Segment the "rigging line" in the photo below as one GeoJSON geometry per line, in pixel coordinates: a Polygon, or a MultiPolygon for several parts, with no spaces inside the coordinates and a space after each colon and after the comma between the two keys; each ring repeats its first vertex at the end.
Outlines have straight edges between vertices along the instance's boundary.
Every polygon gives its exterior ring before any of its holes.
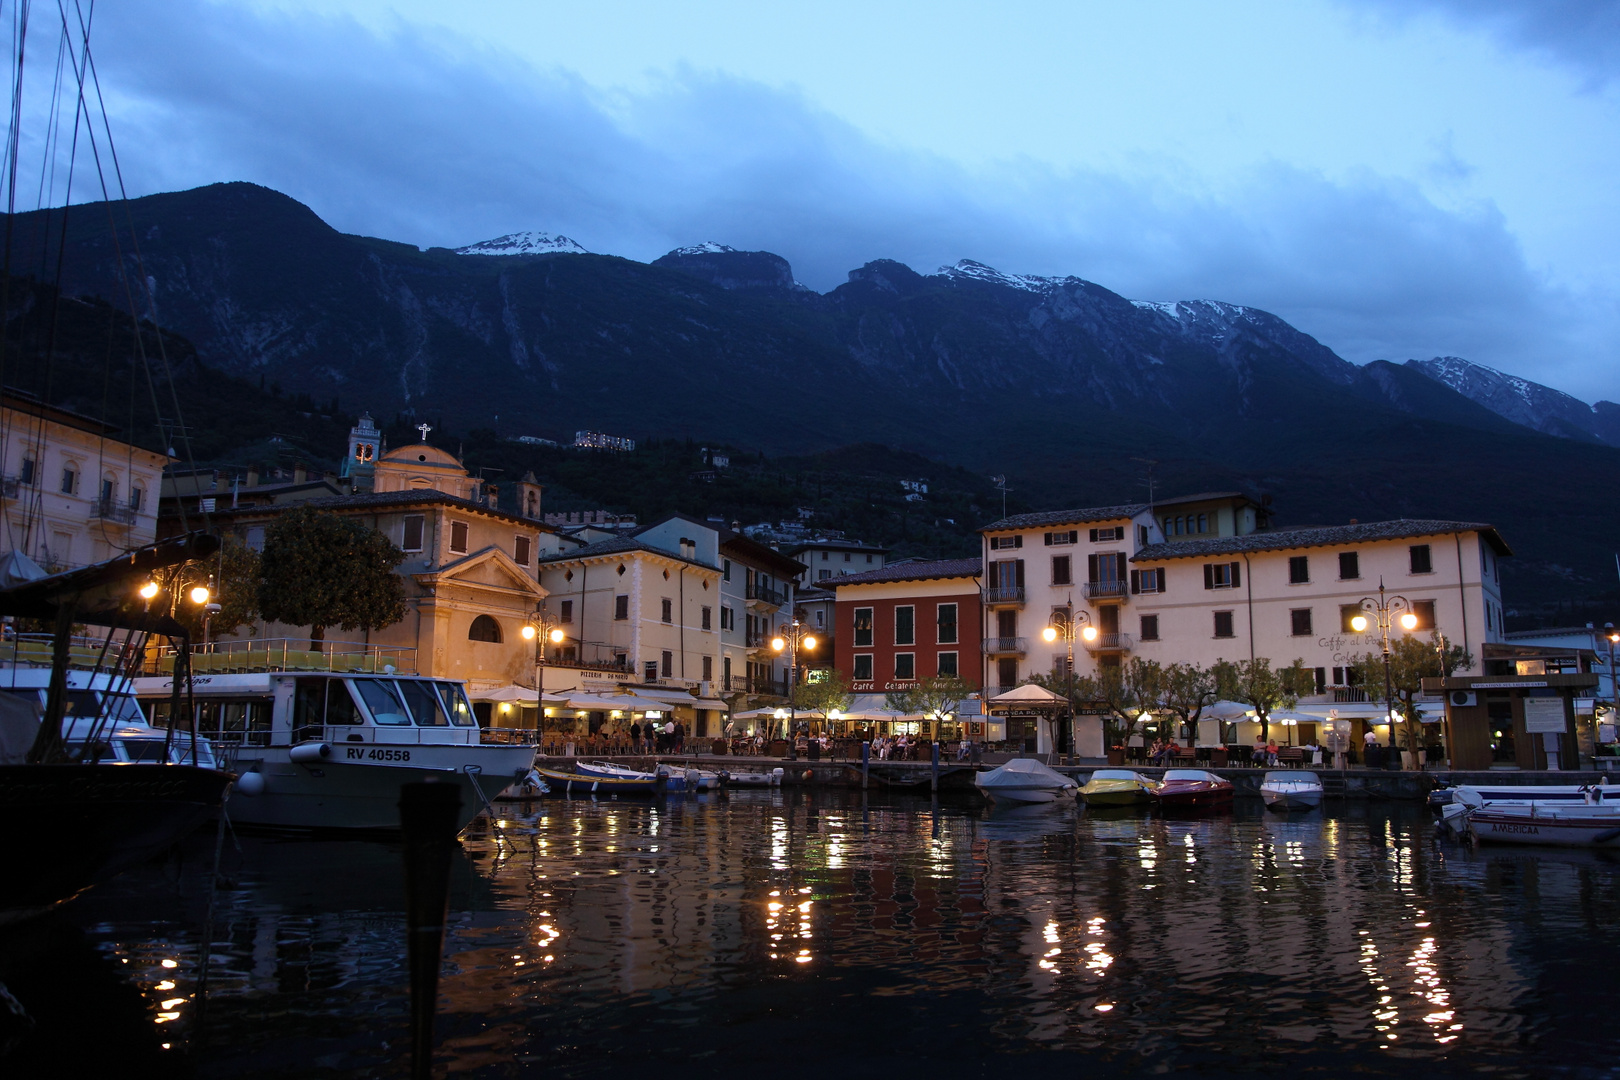
{"type": "Polygon", "coordinates": [[[36,209],[43,209],[47,204],[48,194],[54,194],[55,170],[55,156],[59,150],[61,91],[66,62],[66,51],[70,41],[65,34],[59,37],[57,57],[51,97],[47,117],[45,148],[39,180],[39,188],[36,198],[36,209]]]}
{"type": "MultiPolygon", "coordinates": [[[[163,332],[160,326],[150,278],[146,272],[131,208],[127,194],[93,55],[88,48],[89,23],[79,2],[75,1],[86,43],[85,52],[89,78],[99,105],[120,200],[130,232],[130,244],[140,282],[154,328],[154,336],[164,376],[167,380],[177,432],[184,448],[184,462],[195,473],[196,462],[189,429],[185,424],[172,367],[166,349],[163,332]]],[[[201,512],[203,529],[213,531],[212,514],[205,510],[201,512]]],[[[183,499],[179,504],[182,531],[190,531],[183,499]]],[[[99,151],[92,135],[92,148],[95,153],[105,195],[105,176],[101,171],[99,151]]],[[[161,416],[157,408],[156,391],[152,386],[154,412],[161,416]]],[[[143,343],[139,348],[143,363],[147,362],[143,343]]],[[[89,20],[93,18],[95,0],[91,0],[89,20]]],[[[109,198],[108,213],[113,216],[109,198]]],[[[117,245],[117,231],[115,227],[114,240],[117,245]]],[[[131,310],[134,315],[134,306],[131,298],[131,310]]],[[[148,368],[149,386],[152,377],[148,368]]]]}
{"type": "MultiPolygon", "coordinates": [[[[7,330],[10,324],[11,302],[12,259],[16,202],[16,179],[19,166],[23,78],[26,49],[26,32],[31,0],[18,0],[13,6],[11,54],[15,59],[12,74],[12,95],[5,152],[7,207],[4,240],[3,264],[0,268],[0,387],[4,386],[7,355],[7,330]]],[[[9,444],[9,430],[0,430],[4,440],[0,446],[9,444]]],[[[9,507],[0,510],[0,522],[9,516],[9,507]]],[[[8,539],[10,528],[8,523],[6,528],[8,539]]]]}

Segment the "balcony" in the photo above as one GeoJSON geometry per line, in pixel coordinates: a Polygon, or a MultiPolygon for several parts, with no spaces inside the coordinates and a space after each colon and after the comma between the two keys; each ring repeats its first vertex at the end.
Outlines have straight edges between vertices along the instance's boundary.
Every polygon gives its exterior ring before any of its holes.
{"type": "Polygon", "coordinates": [[[1084,594],[1088,600],[1125,599],[1129,594],[1128,581],[1094,581],[1085,583],[1084,594]]]}
{"type": "Polygon", "coordinates": [[[22,485],[18,478],[4,478],[0,480],[0,498],[9,499],[14,499],[18,498],[20,489],[22,485]]]}
{"type": "Polygon", "coordinates": [[[786,603],[786,597],[785,593],[756,582],[747,584],[745,590],[745,598],[765,606],[780,607],[786,603]]]}
{"type": "Polygon", "coordinates": [[[1367,703],[1370,699],[1367,691],[1360,687],[1331,687],[1332,699],[1335,703],[1367,703]]]}
{"type": "Polygon", "coordinates": [[[134,525],[137,514],[134,508],[113,498],[98,498],[95,502],[92,512],[92,517],[124,525],[134,525]]]}
{"type": "Polygon", "coordinates": [[[987,637],[983,639],[983,652],[988,655],[1024,655],[1028,650],[1028,642],[1026,638],[1020,637],[987,637]]]}
{"type": "Polygon", "coordinates": [[[982,603],[990,607],[1003,606],[1023,606],[1026,601],[1026,590],[1022,587],[1003,587],[987,587],[981,590],[982,603]]]}
{"type": "Polygon", "coordinates": [[[1082,638],[1086,648],[1093,652],[1130,651],[1133,644],[1131,635],[1123,633],[1100,633],[1092,640],[1086,641],[1082,638]]]}

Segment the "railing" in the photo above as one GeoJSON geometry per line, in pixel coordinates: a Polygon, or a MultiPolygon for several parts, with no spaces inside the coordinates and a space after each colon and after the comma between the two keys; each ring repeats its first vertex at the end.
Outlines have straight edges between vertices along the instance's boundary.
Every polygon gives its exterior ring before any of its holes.
{"type": "Polygon", "coordinates": [[[1100,633],[1094,639],[1087,641],[1082,637],[1085,645],[1090,651],[1127,651],[1131,649],[1133,644],[1131,635],[1123,633],[1100,633]]]}
{"type": "Polygon", "coordinates": [[[1021,605],[1025,603],[1025,589],[1021,587],[989,587],[981,590],[982,602],[987,605],[1021,605]]]}
{"type": "MultiPolygon", "coordinates": [[[[279,638],[222,641],[192,648],[190,660],[193,674],[257,673],[277,671],[302,671],[359,674],[390,674],[413,675],[417,672],[416,649],[412,647],[388,646],[358,642],[324,641],[311,648],[308,639],[279,638]]],[[[174,669],[176,649],[166,646],[148,661],[146,673],[150,675],[171,675],[174,669]]]]}
{"type": "Polygon", "coordinates": [[[92,517],[128,525],[135,524],[137,513],[134,508],[113,498],[97,498],[92,511],[92,517]]]}
{"type": "Polygon", "coordinates": [[[0,480],[0,497],[7,499],[14,499],[18,498],[21,486],[21,482],[19,478],[4,478],[0,480]]]}
{"type": "Polygon", "coordinates": [[[770,605],[779,607],[786,603],[786,597],[785,593],[756,582],[747,584],[745,591],[745,598],[749,600],[756,600],[770,605]]]}
{"type": "Polygon", "coordinates": [[[1370,700],[1368,693],[1365,689],[1353,687],[1332,687],[1333,701],[1337,703],[1351,703],[1366,702],[1370,700]]]}
{"type": "Polygon", "coordinates": [[[1089,599],[1123,598],[1129,596],[1128,582],[1122,581],[1094,581],[1084,584],[1084,595],[1089,599]]]}
{"type": "MultiPolygon", "coordinates": [[[[95,669],[98,665],[103,672],[113,673],[119,670],[125,657],[125,643],[115,641],[103,651],[106,639],[75,635],[69,638],[68,667],[76,669],[95,669]]],[[[13,634],[0,641],[0,664],[48,667],[52,664],[54,637],[49,634],[13,634]]],[[[139,657],[140,650],[131,645],[128,654],[132,661],[139,657]]]]}
{"type": "Polygon", "coordinates": [[[987,654],[1025,654],[1028,650],[1028,642],[1026,638],[1020,637],[985,637],[983,641],[983,652],[987,654]]]}
{"type": "Polygon", "coordinates": [[[763,632],[745,632],[745,647],[749,649],[768,649],[773,635],[763,632]]]}

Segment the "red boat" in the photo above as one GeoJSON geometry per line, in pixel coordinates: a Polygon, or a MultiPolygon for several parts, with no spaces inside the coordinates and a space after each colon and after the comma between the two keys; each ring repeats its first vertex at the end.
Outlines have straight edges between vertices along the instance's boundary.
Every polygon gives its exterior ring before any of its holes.
{"type": "Polygon", "coordinates": [[[1161,784],[1152,791],[1152,797],[1163,808],[1206,807],[1231,804],[1234,796],[1234,784],[1215,774],[1201,770],[1187,769],[1171,769],[1164,773],[1161,784]]]}

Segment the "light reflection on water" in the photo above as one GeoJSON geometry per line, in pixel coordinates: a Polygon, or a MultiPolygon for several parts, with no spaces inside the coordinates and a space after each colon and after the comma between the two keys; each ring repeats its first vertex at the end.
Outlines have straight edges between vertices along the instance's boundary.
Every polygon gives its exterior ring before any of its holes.
{"type": "MultiPolygon", "coordinates": [[[[1065,806],[1007,813],[914,801],[862,804],[858,795],[779,792],[654,804],[553,801],[507,811],[500,828],[471,835],[458,862],[442,990],[444,1064],[458,1075],[601,1075],[654,1062],[663,1072],[757,1066],[798,1076],[880,1061],[885,1075],[921,1075],[1017,1052],[1021,1069],[1250,1071],[1262,1059],[1290,1058],[1301,1071],[1413,1074],[1463,1069],[1538,1076],[1561,1064],[1604,1066],[1618,1047],[1608,1034],[1606,978],[1620,954],[1617,864],[1583,853],[1474,852],[1438,844],[1417,808],[1352,806],[1286,819],[1242,803],[1234,816],[1167,821],[1129,810],[1090,814],[1065,806]]],[[[143,877],[80,902],[107,954],[124,960],[167,1032],[194,1049],[202,1075],[275,1075],[319,1061],[322,1075],[387,1075],[400,1067],[404,996],[397,851],[380,843],[247,841],[220,902],[207,1030],[194,1026],[197,941],[185,924],[144,916],[143,877]]]]}

